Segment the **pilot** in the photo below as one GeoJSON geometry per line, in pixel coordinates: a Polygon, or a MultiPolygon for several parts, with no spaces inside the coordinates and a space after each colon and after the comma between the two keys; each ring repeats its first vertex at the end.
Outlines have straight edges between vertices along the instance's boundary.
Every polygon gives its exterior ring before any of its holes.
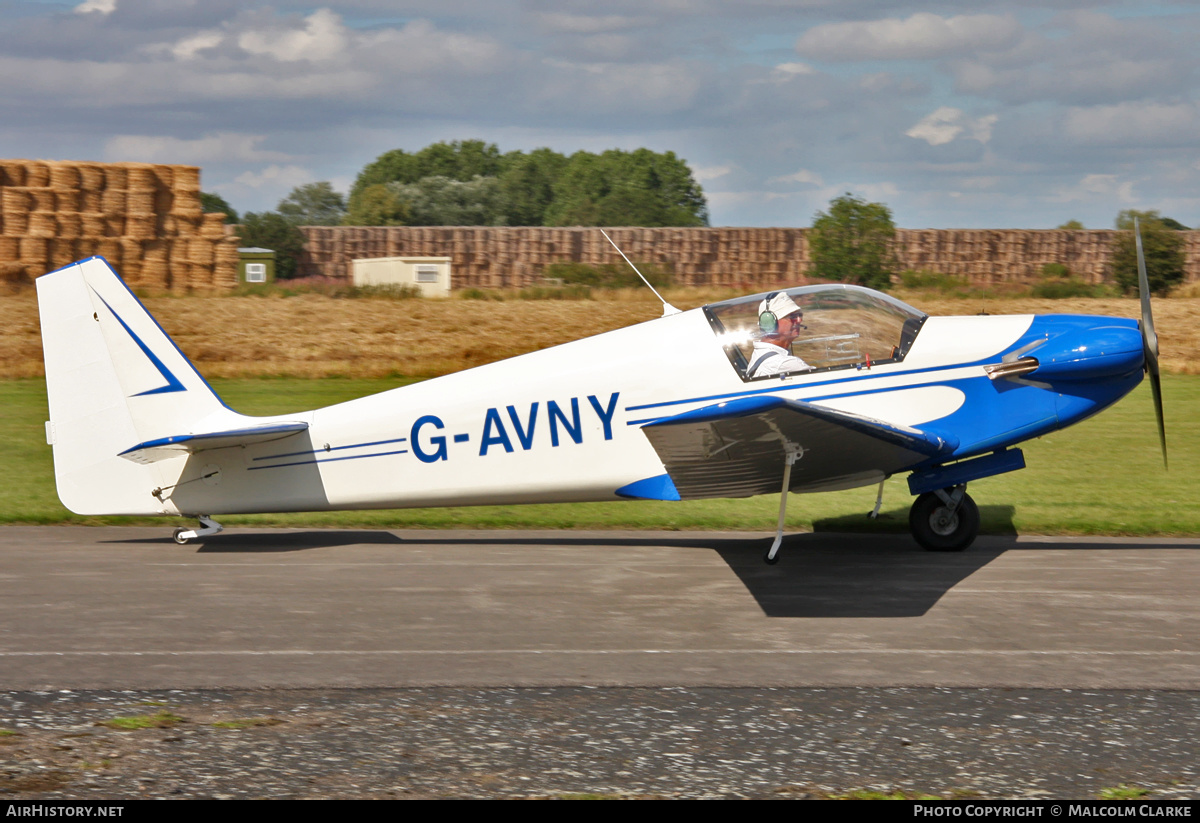
{"type": "Polygon", "coordinates": [[[812,369],[802,359],[790,354],[790,346],[804,327],[802,310],[786,292],[771,292],[759,305],[759,327],[763,336],[754,343],[747,374],[752,378],[770,376],[812,369]]]}

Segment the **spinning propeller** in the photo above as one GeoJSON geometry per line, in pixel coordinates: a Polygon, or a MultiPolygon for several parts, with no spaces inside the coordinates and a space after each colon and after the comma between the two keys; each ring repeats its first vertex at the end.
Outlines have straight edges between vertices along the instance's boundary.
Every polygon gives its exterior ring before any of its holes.
{"type": "Polygon", "coordinates": [[[1143,341],[1145,365],[1150,381],[1155,405],[1161,449],[1165,468],[1167,464],[1167,455],[1164,419],[1158,358],[1158,341],[1153,322],[1148,281],[1138,220],[1134,217],[1135,244],[1137,257],[1139,292],[1141,304],[1141,327],[1143,341]]]}

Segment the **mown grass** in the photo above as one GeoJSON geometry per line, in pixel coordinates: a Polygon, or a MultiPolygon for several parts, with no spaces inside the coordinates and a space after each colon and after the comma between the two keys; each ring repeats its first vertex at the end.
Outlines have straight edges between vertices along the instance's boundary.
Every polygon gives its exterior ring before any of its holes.
{"type": "MultiPolygon", "coordinates": [[[[1200,420],[1193,410],[1200,406],[1200,377],[1167,374],[1163,383],[1172,471],[1162,470],[1152,403],[1146,383],[1109,411],[1070,429],[1024,444],[1028,469],[972,483],[970,491],[981,508],[984,533],[1159,535],[1200,535],[1200,420]]],[[[644,501],[221,517],[224,525],[395,528],[512,528],[722,530],[771,531],[777,515],[777,497],[675,503],[644,501]]],[[[8,480],[0,487],[0,524],[84,523],[88,524],[153,523],[168,527],[163,519],[85,518],[70,514],[60,505],[55,491],[50,447],[45,444],[43,420],[48,419],[44,383],[36,379],[0,381],[0,470],[8,480]]],[[[213,386],[231,407],[249,414],[285,413],[327,405],[394,387],[404,380],[300,379],[214,379],[213,386]]],[[[789,505],[788,529],[905,532],[911,499],[903,476],[887,480],[882,517],[874,522],[864,516],[874,503],[874,488],[793,497],[789,505]]]]}

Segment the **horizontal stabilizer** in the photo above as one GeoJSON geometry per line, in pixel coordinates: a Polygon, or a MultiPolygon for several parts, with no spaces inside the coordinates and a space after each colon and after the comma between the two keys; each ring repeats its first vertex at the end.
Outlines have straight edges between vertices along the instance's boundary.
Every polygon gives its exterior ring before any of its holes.
{"type": "Polygon", "coordinates": [[[788,445],[798,447],[801,456],[793,466],[790,483],[791,491],[822,491],[866,485],[951,452],[959,445],[955,438],[905,426],[899,426],[801,401],[788,400],[774,396],[760,396],[733,400],[650,422],[642,427],[682,498],[737,497],[779,492],[788,445]]]}
{"type": "Polygon", "coordinates": [[[285,422],[221,431],[185,434],[159,438],[138,444],[120,453],[121,457],[140,464],[147,464],[189,453],[266,442],[280,439],[308,430],[308,422],[285,422]]]}

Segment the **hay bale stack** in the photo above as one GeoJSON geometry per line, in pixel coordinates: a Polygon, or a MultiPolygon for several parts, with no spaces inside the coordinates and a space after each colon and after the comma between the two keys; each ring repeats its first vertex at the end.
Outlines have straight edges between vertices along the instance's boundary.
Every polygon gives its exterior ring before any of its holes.
{"type": "Polygon", "coordinates": [[[54,211],[34,211],[29,214],[28,225],[26,236],[37,238],[53,238],[57,232],[57,219],[54,211]]]}
{"type": "MultiPolygon", "coordinates": [[[[495,288],[528,285],[541,277],[545,266],[555,262],[618,263],[621,259],[595,228],[489,227],[303,227],[306,240],[301,275],[349,279],[352,259],[376,256],[451,256],[455,287],[495,288]]],[[[1095,284],[1107,280],[1115,230],[898,230],[894,247],[902,269],[924,269],[964,277],[976,285],[1036,282],[1045,263],[1064,263],[1075,275],[1095,284]]],[[[608,231],[631,259],[674,267],[676,284],[732,287],[742,291],[759,291],[807,282],[812,263],[806,228],[636,228],[620,227],[608,231]]],[[[1185,275],[1188,282],[1200,280],[1200,231],[1187,233],[1185,275]]]]}
{"type": "Polygon", "coordinates": [[[128,207],[128,192],[124,187],[120,188],[113,188],[109,187],[104,189],[101,195],[101,206],[100,210],[107,214],[114,215],[124,215],[128,207]]]}
{"type": "Polygon", "coordinates": [[[82,236],[82,222],[80,214],[77,212],[60,211],[57,215],[57,238],[77,238],[82,236]]]}
{"type": "MultiPolygon", "coordinates": [[[[131,285],[140,283],[143,277],[144,255],[144,250],[141,242],[129,237],[119,237],[120,251],[118,256],[121,262],[120,271],[124,280],[131,285]]],[[[109,262],[116,266],[111,259],[109,262]]]]}
{"type": "Polygon", "coordinates": [[[21,161],[0,160],[0,187],[22,187],[26,186],[26,169],[25,164],[21,161]]]}
{"type": "Polygon", "coordinates": [[[95,247],[92,253],[102,257],[120,272],[123,259],[123,248],[121,240],[117,238],[104,238],[95,240],[95,247]]]}
{"type": "Polygon", "coordinates": [[[100,254],[116,266],[127,281],[149,289],[171,289],[175,291],[227,289],[236,285],[237,256],[234,238],[232,254],[218,255],[215,249],[226,240],[220,217],[207,220],[200,204],[200,171],[197,167],[139,163],[114,164],[4,160],[0,162],[0,238],[0,262],[16,264],[30,278],[84,256],[100,254]]]}
{"type": "Polygon", "coordinates": [[[18,262],[0,262],[0,282],[16,284],[27,280],[26,264],[18,262]]]}
{"type": "Polygon", "coordinates": [[[20,259],[20,238],[11,236],[0,236],[0,262],[18,262],[20,259]]]}
{"type": "Polygon", "coordinates": [[[203,237],[210,240],[220,240],[226,238],[225,225],[224,221],[225,215],[221,213],[212,213],[208,214],[203,214],[199,231],[199,236],[203,237]]]}
{"type": "Polygon", "coordinates": [[[128,170],[126,166],[119,164],[107,164],[102,167],[104,179],[104,187],[106,191],[111,189],[122,190],[128,188],[128,170]]]}
{"type": "Polygon", "coordinates": [[[100,238],[108,236],[108,221],[103,213],[95,212],[84,212],[80,214],[82,236],[100,238]]]}
{"type": "Polygon", "coordinates": [[[26,175],[25,185],[29,187],[48,187],[50,183],[50,173],[48,165],[43,162],[30,162],[25,165],[26,175]]]}
{"type": "Polygon", "coordinates": [[[138,284],[143,287],[159,290],[165,290],[170,284],[170,271],[168,258],[169,250],[169,241],[161,240],[149,240],[141,244],[143,260],[138,284]]]}

